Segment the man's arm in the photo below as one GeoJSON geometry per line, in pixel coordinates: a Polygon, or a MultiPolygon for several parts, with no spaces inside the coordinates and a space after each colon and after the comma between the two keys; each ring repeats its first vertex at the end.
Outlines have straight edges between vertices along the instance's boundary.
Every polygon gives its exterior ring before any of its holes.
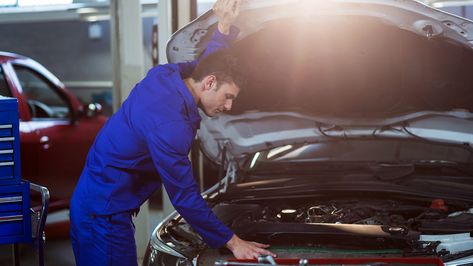
{"type": "Polygon", "coordinates": [[[146,139],[153,161],[172,204],[179,213],[204,240],[207,244],[213,248],[218,248],[223,246],[230,240],[233,235],[231,230],[218,220],[200,194],[199,188],[193,176],[190,162],[187,155],[189,153],[193,139],[193,129],[184,121],[174,121],[151,128],[149,128],[146,139]]]}
{"type": "Polygon", "coordinates": [[[199,57],[196,61],[177,63],[182,78],[186,78],[189,77],[196,66],[200,61],[202,59],[218,50],[230,48],[231,45],[238,35],[239,29],[232,25],[239,13],[239,9],[241,0],[218,0],[213,7],[213,11],[218,18],[218,24],[217,29],[214,33],[204,52],[199,57]]]}
{"type": "Polygon", "coordinates": [[[276,256],[275,254],[264,249],[270,246],[254,242],[244,241],[237,236],[226,226],[218,219],[201,196],[198,186],[193,176],[190,162],[187,155],[190,150],[193,139],[193,134],[192,129],[188,124],[183,121],[175,121],[150,129],[146,138],[148,146],[152,155],[152,159],[160,176],[167,193],[174,207],[179,213],[204,240],[211,248],[218,248],[224,246],[231,250],[235,257],[239,259],[247,259],[256,258],[260,255],[267,255],[276,256]]]}

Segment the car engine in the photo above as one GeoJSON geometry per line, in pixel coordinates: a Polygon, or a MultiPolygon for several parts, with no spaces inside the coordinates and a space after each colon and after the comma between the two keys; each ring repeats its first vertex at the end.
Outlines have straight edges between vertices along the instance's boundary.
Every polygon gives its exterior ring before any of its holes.
{"type": "Polygon", "coordinates": [[[365,225],[374,225],[405,228],[405,229],[425,233],[449,233],[468,232],[473,230],[473,214],[467,211],[469,207],[447,207],[442,200],[436,200],[432,202],[422,204],[416,203],[402,203],[392,200],[368,200],[364,201],[356,200],[332,200],[334,201],[291,204],[274,202],[262,204],[228,204],[224,203],[216,205],[213,210],[219,218],[233,228],[240,228],[241,224],[254,223],[279,224],[289,224],[293,226],[297,224],[342,224],[365,225]]]}
{"type": "MultiPolygon", "coordinates": [[[[304,200],[283,200],[235,202],[219,203],[213,206],[214,213],[238,235],[243,239],[269,244],[280,256],[291,257],[302,257],[327,256],[331,253],[341,257],[385,255],[387,251],[391,256],[443,255],[450,256],[453,251],[457,253],[473,249],[473,239],[469,236],[473,229],[473,209],[468,204],[446,202],[442,200],[422,201],[374,200],[349,200],[310,201],[304,200]],[[448,238],[457,238],[461,236],[461,241],[448,242],[448,238]]],[[[189,252],[190,257],[199,249],[201,265],[206,265],[207,260],[211,261],[232,256],[227,249],[215,250],[207,249],[201,239],[183,219],[174,220],[166,226],[166,234],[162,237],[178,244],[181,251],[189,252]]]]}

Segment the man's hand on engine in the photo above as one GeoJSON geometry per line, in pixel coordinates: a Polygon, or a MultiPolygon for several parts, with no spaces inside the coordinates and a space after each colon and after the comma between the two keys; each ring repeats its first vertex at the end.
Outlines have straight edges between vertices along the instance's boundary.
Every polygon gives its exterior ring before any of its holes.
{"type": "Polygon", "coordinates": [[[269,247],[269,245],[255,242],[246,241],[241,239],[236,235],[234,234],[232,238],[228,241],[226,245],[229,250],[232,251],[233,255],[238,259],[257,259],[261,255],[269,255],[275,257],[277,255],[265,249],[269,247]]]}

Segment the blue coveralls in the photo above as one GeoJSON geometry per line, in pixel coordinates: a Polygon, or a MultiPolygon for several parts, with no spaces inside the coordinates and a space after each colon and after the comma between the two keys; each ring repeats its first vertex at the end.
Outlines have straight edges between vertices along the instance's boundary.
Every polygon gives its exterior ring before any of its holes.
{"type": "MultiPolygon", "coordinates": [[[[77,265],[137,265],[137,259],[133,225],[131,218],[134,211],[151,196],[154,191],[163,184],[175,208],[211,248],[222,247],[233,235],[232,231],[218,220],[201,196],[193,175],[188,155],[201,120],[195,100],[182,80],[191,74],[197,62],[184,63],[160,65],[150,70],[145,78],[137,84],[121,107],[107,122],[97,136],[88,154],[85,167],[76,187],[71,203],[71,240],[77,265]]],[[[229,35],[223,35],[216,30],[203,56],[222,48],[228,48],[238,33],[238,28],[232,27],[229,35]]]]}

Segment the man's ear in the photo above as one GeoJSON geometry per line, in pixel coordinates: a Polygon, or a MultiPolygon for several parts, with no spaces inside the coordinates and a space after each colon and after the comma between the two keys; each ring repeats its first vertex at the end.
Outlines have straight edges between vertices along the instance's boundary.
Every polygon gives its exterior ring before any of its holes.
{"type": "Polygon", "coordinates": [[[216,76],[212,75],[207,75],[209,76],[204,77],[203,83],[204,87],[204,90],[211,90],[215,85],[217,81],[216,80],[216,76]]]}

